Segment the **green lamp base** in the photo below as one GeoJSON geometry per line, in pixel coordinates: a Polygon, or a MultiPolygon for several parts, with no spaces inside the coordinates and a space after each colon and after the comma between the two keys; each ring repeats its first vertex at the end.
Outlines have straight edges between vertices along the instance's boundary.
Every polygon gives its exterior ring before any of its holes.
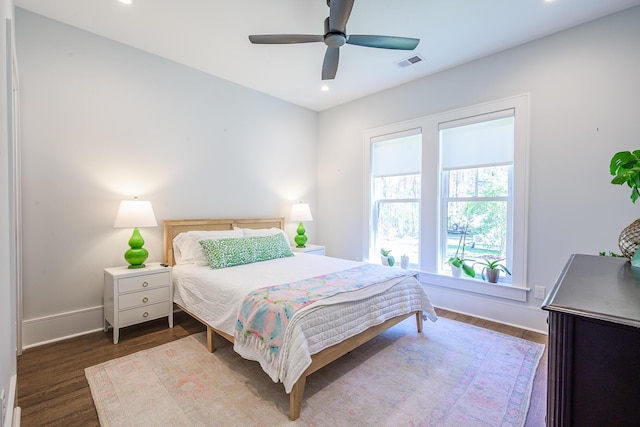
{"type": "Polygon", "coordinates": [[[137,226],[133,231],[132,237],[130,238],[129,242],[130,249],[125,252],[124,257],[129,264],[128,268],[131,269],[144,268],[145,266],[144,262],[148,257],[148,251],[142,247],[144,243],[144,240],[141,235],[137,226]]]}
{"type": "Polygon", "coordinates": [[[306,231],[303,225],[302,221],[301,221],[297,229],[297,235],[293,238],[296,243],[296,247],[299,248],[304,248],[306,247],[306,243],[308,239],[306,235],[305,234],[306,231]]]}

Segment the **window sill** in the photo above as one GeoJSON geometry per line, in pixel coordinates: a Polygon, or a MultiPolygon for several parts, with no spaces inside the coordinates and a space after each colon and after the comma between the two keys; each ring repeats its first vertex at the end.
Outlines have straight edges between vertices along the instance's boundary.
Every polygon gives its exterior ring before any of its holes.
{"type": "Polygon", "coordinates": [[[513,285],[503,284],[499,283],[495,284],[475,279],[457,278],[450,276],[423,272],[419,272],[418,277],[419,281],[424,284],[438,286],[475,293],[522,302],[526,302],[527,298],[527,294],[530,288],[513,285]]]}

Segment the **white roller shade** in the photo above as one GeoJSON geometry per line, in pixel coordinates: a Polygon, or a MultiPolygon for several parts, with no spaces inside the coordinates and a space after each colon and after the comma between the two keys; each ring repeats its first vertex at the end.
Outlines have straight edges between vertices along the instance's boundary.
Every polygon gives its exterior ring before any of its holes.
{"type": "Polygon", "coordinates": [[[442,170],[460,169],[513,163],[514,153],[514,121],[513,110],[507,110],[498,114],[474,117],[460,121],[447,123],[440,126],[440,138],[441,164],[442,170]]]}
{"type": "Polygon", "coordinates": [[[373,142],[371,146],[372,153],[371,157],[372,161],[371,168],[373,177],[393,176],[415,174],[420,174],[421,170],[421,150],[422,138],[421,133],[412,132],[412,134],[393,137],[389,139],[376,138],[373,142]]]}

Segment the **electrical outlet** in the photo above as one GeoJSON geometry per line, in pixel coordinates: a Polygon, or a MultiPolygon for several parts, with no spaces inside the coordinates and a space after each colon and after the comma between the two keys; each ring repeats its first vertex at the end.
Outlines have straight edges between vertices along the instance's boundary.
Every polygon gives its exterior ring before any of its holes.
{"type": "Polygon", "coordinates": [[[535,286],[535,298],[538,299],[543,299],[545,298],[546,288],[543,286],[535,286]]]}

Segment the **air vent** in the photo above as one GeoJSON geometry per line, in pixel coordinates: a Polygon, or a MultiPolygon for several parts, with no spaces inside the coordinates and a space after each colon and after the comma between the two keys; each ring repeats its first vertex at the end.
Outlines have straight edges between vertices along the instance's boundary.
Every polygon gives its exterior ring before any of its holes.
{"type": "Polygon", "coordinates": [[[396,62],[396,65],[400,68],[405,68],[409,66],[414,65],[424,60],[424,58],[420,55],[418,54],[402,60],[398,62],[396,62]]]}

